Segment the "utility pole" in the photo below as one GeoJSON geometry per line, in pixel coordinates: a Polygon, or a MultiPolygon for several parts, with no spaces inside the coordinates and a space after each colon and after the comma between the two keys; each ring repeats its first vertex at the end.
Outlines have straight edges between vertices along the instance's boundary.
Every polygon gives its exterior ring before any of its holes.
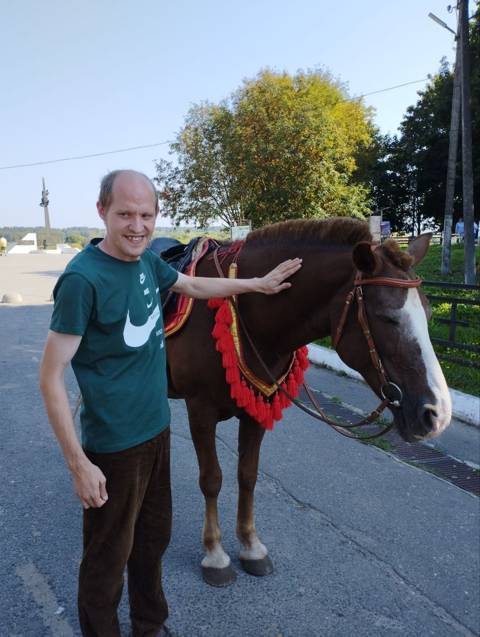
{"type": "Polygon", "coordinates": [[[49,192],[46,188],[45,184],[45,180],[42,176],[42,186],[43,184],[42,192],[42,196],[41,201],[39,205],[44,208],[44,212],[45,228],[48,236],[50,232],[50,222],[48,206],[49,202],[48,196],[49,192]]]}
{"type": "Polygon", "coordinates": [[[460,41],[462,52],[461,74],[462,112],[462,172],[463,194],[464,242],[464,280],[465,284],[475,285],[475,251],[474,228],[473,185],[472,144],[470,96],[470,64],[469,45],[468,0],[459,0],[459,9],[460,41]]]}
{"type": "Polygon", "coordinates": [[[458,137],[460,117],[461,99],[461,47],[459,42],[460,32],[460,21],[457,22],[457,33],[436,15],[430,12],[427,16],[454,35],[456,43],[456,55],[454,71],[454,78],[452,99],[450,128],[445,201],[443,230],[441,271],[442,275],[449,275],[451,268],[451,240],[453,220],[453,211],[455,188],[456,167],[458,148],[458,137]]]}
{"type": "Polygon", "coordinates": [[[451,240],[453,220],[453,214],[458,146],[458,138],[460,118],[461,98],[461,49],[459,39],[459,27],[456,36],[456,56],[454,70],[453,93],[452,97],[451,118],[449,137],[449,143],[445,205],[443,231],[442,252],[441,275],[448,275],[451,270],[451,240]]]}
{"type": "Polygon", "coordinates": [[[441,271],[443,275],[450,273],[451,237],[458,139],[459,115],[461,107],[462,137],[462,187],[464,234],[464,283],[469,284],[475,284],[475,250],[474,227],[473,190],[472,144],[470,94],[470,73],[468,0],[459,0],[457,7],[458,11],[458,25],[456,34],[446,23],[430,12],[429,17],[441,26],[454,34],[457,42],[449,142],[449,151],[447,175],[441,271]]]}

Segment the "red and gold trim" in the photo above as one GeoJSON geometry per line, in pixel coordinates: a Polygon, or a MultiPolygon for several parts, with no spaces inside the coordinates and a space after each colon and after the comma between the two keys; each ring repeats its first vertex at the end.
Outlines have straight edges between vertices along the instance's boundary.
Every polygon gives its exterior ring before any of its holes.
{"type": "MultiPolygon", "coordinates": [[[[292,404],[289,398],[277,388],[280,386],[295,398],[298,394],[300,386],[304,379],[304,372],[309,364],[307,346],[301,347],[293,354],[291,362],[286,372],[278,379],[276,384],[268,385],[260,379],[248,368],[243,355],[238,326],[238,321],[234,305],[229,299],[210,299],[208,303],[209,307],[216,310],[214,327],[211,334],[216,342],[216,348],[222,357],[222,364],[225,370],[226,380],[230,387],[231,398],[264,428],[272,431],[275,421],[281,420],[283,410],[292,404]]],[[[231,271],[228,276],[233,276],[231,271]]]]}

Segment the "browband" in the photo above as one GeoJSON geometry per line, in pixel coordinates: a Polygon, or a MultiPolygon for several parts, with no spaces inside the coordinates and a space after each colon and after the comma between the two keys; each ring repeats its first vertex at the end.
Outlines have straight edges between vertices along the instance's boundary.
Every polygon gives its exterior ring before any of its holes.
{"type": "Polygon", "coordinates": [[[422,279],[418,277],[414,279],[406,279],[408,280],[386,277],[378,277],[369,279],[354,278],[354,286],[372,285],[389,286],[394,287],[409,288],[418,287],[422,284],[422,279]]]}

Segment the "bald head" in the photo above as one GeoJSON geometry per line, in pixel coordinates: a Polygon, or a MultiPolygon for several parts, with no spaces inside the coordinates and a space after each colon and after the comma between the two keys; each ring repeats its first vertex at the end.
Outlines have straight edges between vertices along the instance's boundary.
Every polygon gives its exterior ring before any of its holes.
{"type": "Polygon", "coordinates": [[[146,184],[151,189],[154,200],[155,212],[157,214],[159,209],[157,192],[153,183],[145,174],[134,170],[123,169],[111,171],[111,172],[104,176],[101,182],[98,202],[103,209],[107,210],[112,202],[114,194],[114,190],[119,189],[123,190],[126,189],[131,190],[144,189],[146,184]]]}

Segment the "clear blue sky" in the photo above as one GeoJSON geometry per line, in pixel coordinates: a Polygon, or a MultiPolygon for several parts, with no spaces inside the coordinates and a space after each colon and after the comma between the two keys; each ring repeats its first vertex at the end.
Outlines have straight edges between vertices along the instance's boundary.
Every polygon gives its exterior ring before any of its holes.
{"type": "MultiPolygon", "coordinates": [[[[263,66],[290,72],[322,66],[348,85],[351,94],[356,96],[427,77],[438,70],[441,56],[453,59],[453,36],[426,17],[431,10],[455,29],[455,16],[448,13],[446,0],[346,0],[337,3],[330,0],[245,0],[236,3],[223,0],[81,0],[26,0],[2,3],[0,18],[1,95],[0,100],[0,166],[49,160],[171,140],[182,124],[190,105],[206,100],[215,102],[229,95],[247,77],[254,77],[263,66]]],[[[42,225],[43,212],[39,205],[43,175],[50,192],[50,215],[55,228],[77,225],[100,226],[95,207],[100,178],[111,169],[129,167],[154,175],[154,160],[168,155],[168,145],[144,150],[35,167],[0,170],[0,225],[42,225]]],[[[376,109],[376,123],[383,132],[395,132],[408,105],[415,103],[422,83],[366,97],[365,102],[376,109]]]]}

